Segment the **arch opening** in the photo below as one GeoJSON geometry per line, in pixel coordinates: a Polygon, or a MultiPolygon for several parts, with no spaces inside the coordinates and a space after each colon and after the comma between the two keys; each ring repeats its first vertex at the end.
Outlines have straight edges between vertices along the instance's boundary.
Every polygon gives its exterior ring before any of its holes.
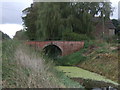
{"type": "Polygon", "coordinates": [[[56,45],[50,44],[52,45],[49,45],[43,48],[43,52],[46,53],[44,54],[51,58],[56,58],[62,55],[62,50],[56,45]]]}

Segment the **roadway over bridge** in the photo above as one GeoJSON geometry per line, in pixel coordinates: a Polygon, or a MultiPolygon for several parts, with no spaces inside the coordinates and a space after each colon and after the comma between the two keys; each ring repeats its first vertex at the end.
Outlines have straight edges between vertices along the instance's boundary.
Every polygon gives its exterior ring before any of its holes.
{"type": "Polygon", "coordinates": [[[82,48],[84,47],[84,42],[82,41],[29,41],[25,43],[28,45],[29,45],[33,46],[37,48],[40,48],[42,50],[48,47],[49,46],[53,46],[58,48],[61,52],[61,56],[64,56],[72,53],[78,51],[82,48]]]}

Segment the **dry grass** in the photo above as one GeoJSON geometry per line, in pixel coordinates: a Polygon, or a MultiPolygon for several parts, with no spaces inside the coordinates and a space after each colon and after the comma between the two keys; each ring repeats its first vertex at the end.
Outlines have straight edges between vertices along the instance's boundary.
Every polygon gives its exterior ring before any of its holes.
{"type": "Polygon", "coordinates": [[[20,75],[21,78],[21,76],[25,79],[20,79],[22,80],[26,79],[27,81],[25,83],[28,88],[58,88],[60,87],[65,88],[65,86],[61,84],[59,84],[59,80],[58,79],[55,75],[50,72],[49,73],[49,69],[52,63],[46,64],[43,58],[35,52],[33,51],[32,53],[30,49],[29,51],[29,48],[21,46],[20,45],[16,51],[15,56],[16,59],[14,60],[17,60],[17,64],[22,70],[23,68],[23,67],[27,70],[28,76],[24,75],[23,73],[18,71],[17,73],[20,75]]]}
{"type": "Polygon", "coordinates": [[[105,76],[110,79],[114,81],[118,82],[118,72],[119,74],[118,65],[119,60],[118,58],[118,54],[117,50],[115,50],[111,49],[112,45],[108,44],[107,44],[103,46],[95,49],[91,51],[92,52],[86,55],[89,57],[88,60],[85,61],[85,62],[78,64],[78,66],[85,69],[90,71],[95,72],[104,76],[105,76]]]}
{"type": "Polygon", "coordinates": [[[57,71],[56,70],[52,61],[47,58],[43,58],[44,55],[43,55],[39,52],[29,47],[24,45],[23,42],[21,45],[19,42],[11,41],[5,41],[3,44],[3,53],[2,57],[3,61],[2,66],[2,84],[3,88],[83,88],[80,84],[71,80],[66,76],[62,73],[57,71]]]}

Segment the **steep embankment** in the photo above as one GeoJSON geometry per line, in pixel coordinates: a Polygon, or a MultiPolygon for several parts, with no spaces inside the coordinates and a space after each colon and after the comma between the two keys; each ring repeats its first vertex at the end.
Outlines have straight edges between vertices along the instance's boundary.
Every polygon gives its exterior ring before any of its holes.
{"type": "Polygon", "coordinates": [[[57,64],[68,66],[66,65],[76,66],[89,71],[94,72],[103,76],[104,76],[109,79],[113,81],[118,82],[118,64],[119,60],[118,57],[118,53],[117,44],[115,43],[109,43],[101,41],[90,41],[85,43],[85,47],[79,51],[70,55],[62,57],[59,59],[58,60],[59,63],[57,64]]]}
{"type": "Polygon", "coordinates": [[[91,46],[89,46],[88,50],[81,55],[88,57],[87,58],[87,60],[83,62],[78,63],[77,66],[90,71],[94,72],[107,77],[108,78],[114,81],[118,82],[118,75],[119,71],[118,67],[118,63],[120,60],[118,57],[118,49],[117,44],[113,44],[107,43],[104,42],[102,46],[96,46],[95,44],[91,46]]]}
{"type": "Polygon", "coordinates": [[[3,42],[3,51],[2,60],[3,58],[2,71],[3,71],[2,76],[3,77],[2,82],[3,88],[71,88],[76,88],[80,87],[82,88],[79,84],[79,83],[74,82],[65,76],[63,74],[56,71],[55,70],[53,66],[55,66],[50,62],[45,63],[47,62],[42,57],[39,52],[36,51],[27,47],[22,44],[19,44],[13,41],[7,41],[3,42]]]}

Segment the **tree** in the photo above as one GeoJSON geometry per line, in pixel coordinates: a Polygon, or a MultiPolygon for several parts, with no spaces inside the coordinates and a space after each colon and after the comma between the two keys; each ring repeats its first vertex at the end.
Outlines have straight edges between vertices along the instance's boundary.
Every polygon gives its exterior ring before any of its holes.
{"type": "Polygon", "coordinates": [[[118,20],[114,19],[112,19],[113,26],[114,25],[117,29],[117,27],[119,24],[118,20]]]}
{"type": "Polygon", "coordinates": [[[24,10],[23,12],[27,14],[25,15],[27,16],[23,17],[24,24],[26,28],[27,32],[27,34],[32,41],[32,39],[37,40],[61,40],[64,34],[64,33],[68,32],[72,32],[80,34],[85,34],[88,36],[90,35],[93,29],[92,19],[91,21],[91,19],[97,15],[102,18],[103,17],[107,19],[109,19],[109,17],[112,12],[112,10],[111,3],[105,2],[94,2],[96,3],[90,2],[75,2],[57,3],[50,2],[44,3],[46,2],[42,2],[40,3],[35,3],[30,7],[24,10]]]}
{"type": "Polygon", "coordinates": [[[7,40],[11,39],[9,36],[1,31],[0,32],[0,40],[7,40]],[[1,39],[1,37],[2,37],[2,38],[1,39]]]}
{"type": "Polygon", "coordinates": [[[24,30],[19,30],[21,31],[17,31],[14,37],[14,39],[19,40],[28,40],[28,38],[26,34],[26,31],[24,30]]]}
{"type": "Polygon", "coordinates": [[[98,11],[100,14],[101,19],[103,17],[106,19],[110,19],[110,15],[114,14],[112,13],[113,11],[113,9],[110,2],[102,2],[100,3],[99,4],[99,11],[98,11]]]}
{"type": "Polygon", "coordinates": [[[62,26],[61,28],[61,18],[60,11],[60,7],[58,3],[43,3],[41,4],[40,2],[39,7],[38,14],[39,14],[36,25],[37,27],[37,34],[36,34],[38,39],[45,40],[55,40],[55,39],[59,40],[61,36],[62,33],[61,32],[62,28],[61,30],[62,26]]]}
{"type": "Polygon", "coordinates": [[[24,26],[27,32],[27,36],[28,36],[30,40],[35,40],[36,38],[36,30],[37,32],[36,28],[36,24],[35,24],[38,16],[37,12],[38,8],[36,3],[36,5],[31,4],[31,7],[29,7],[24,10],[23,11],[24,15],[25,14],[27,15],[24,17],[22,17],[24,24],[24,26]]]}
{"type": "Polygon", "coordinates": [[[120,21],[116,20],[117,19],[112,19],[112,22],[113,24],[116,28],[115,33],[118,34],[119,33],[120,35],[120,21]]]}

